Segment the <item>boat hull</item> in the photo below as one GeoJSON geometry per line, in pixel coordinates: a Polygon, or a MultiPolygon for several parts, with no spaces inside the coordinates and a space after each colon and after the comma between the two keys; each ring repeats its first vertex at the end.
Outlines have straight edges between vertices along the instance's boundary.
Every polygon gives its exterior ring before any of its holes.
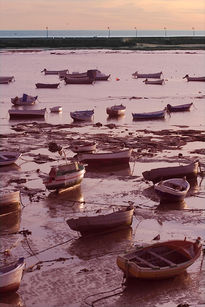
{"type": "Polygon", "coordinates": [[[17,291],[20,285],[20,284],[22,277],[23,269],[25,265],[25,264],[24,260],[19,261],[19,263],[17,267],[15,269],[15,267],[11,270],[7,272],[0,272],[0,291],[1,293],[6,292],[17,291]]]}
{"type": "Polygon", "coordinates": [[[169,104],[167,106],[167,110],[170,112],[179,112],[190,111],[190,107],[194,104],[192,103],[188,104],[181,105],[175,106],[173,106],[169,104]]]}
{"type": "Polygon", "coordinates": [[[3,166],[10,165],[16,162],[21,155],[21,153],[11,152],[2,152],[4,151],[0,152],[0,166],[3,166]]]}
{"type": "Polygon", "coordinates": [[[199,167],[199,163],[197,161],[195,162],[187,165],[181,166],[167,167],[152,169],[153,170],[143,172],[142,174],[145,180],[151,181],[154,183],[156,183],[160,181],[161,180],[177,177],[177,178],[186,176],[186,178],[193,178],[197,176],[199,167]]]}
{"type": "Polygon", "coordinates": [[[37,83],[35,84],[36,86],[36,88],[58,88],[58,87],[60,83],[52,84],[37,83]]]}
{"type": "Polygon", "coordinates": [[[133,119],[134,120],[151,120],[164,119],[165,117],[165,112],[164,110],[162,111],[157,112],[143,113],[132,113],[133,119]]]}
{"type": "Polygon", "coordinates": [[[44,118],[46,113],[46,109],[41,109],[43,110],[11,110],[7,111],[9,112],[10,119],[20,119],[37,118],[44,118]]]}
{"type": "Polygon", "coordinates": [[[171,202],[175,202],[173,201],[180,202],[184,199],[187,194],[187,193],[190,188],[190,184],[183,178],[173,178],[163,181],[162,181],[155,185],[154,188],[156,193],[159,197],[161,201],[162,202],[166,201],[171,202]]]}
{"type": "Polygon", "coordinates": [[[4,206],[16,203],[20,203],[20,191],[14,191],[16,192],[6,193],[2,194],[1,192],[0,199],[0,208],[4,206]]]}

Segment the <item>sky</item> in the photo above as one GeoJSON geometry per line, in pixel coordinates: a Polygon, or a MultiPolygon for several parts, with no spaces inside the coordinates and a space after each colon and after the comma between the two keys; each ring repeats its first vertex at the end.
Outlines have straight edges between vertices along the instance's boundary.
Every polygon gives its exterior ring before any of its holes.
{"type": "Polygon", "coordinates": [[[189,30],[193,28],[197,30],[205,30],[205,0],[112,0],[0,0],[0,30],[43,30],[47,27],[53,30],[104,30],[108,28],[115,30],[131,30],[135,29],[142,30],[154,30],[166,28],[172,30],[189,30]]]}

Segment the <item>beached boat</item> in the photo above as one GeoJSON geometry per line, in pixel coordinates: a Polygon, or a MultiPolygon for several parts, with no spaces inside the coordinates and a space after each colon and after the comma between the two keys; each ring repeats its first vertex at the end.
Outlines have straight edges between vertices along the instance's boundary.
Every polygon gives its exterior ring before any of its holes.
{"type": "Polygon", "coordinates": [[[78,160],[81,162],[86,163],[89,165],[94,165],[97,167],[103,167],[106,165],[113,165],[120,164],[118,165],[128,164],[131,156],[132,150],[133,149],[122,149],[124,150],[110,152],[100,153],[86,153],[78,154],[78,160]]]}
{"type": "Polygon", "coordinates": [[[70,114],[71,118],[75,121],[92,121],[94,116],[94,110],[84,110],[82,111],[78,111],[70,112],[70,114]]]}
{"type": "Polygon", "coordinates": [[[159,196],[161,202],[162,201],[182,201],[185,197],[190,188],[190,185],[188,181],[184,178],[171,178],[160,182],[154,185],[154,188],[157,195],[159,196]]]}
{"type": "Polygon", "coordinates": [[[21,258],[19,258],[19,260],[11,264],[5,265],[0,267],[0,292],[2,293],[6,292],[17,291],[20,285],[20,284],[22,277],[23,270],[25,265],[25,261],[23,257],[21,258]]]}
{"type": "Polygon", "coordinates": [[[165,83],[164,80],[164,79],[151,80],[145,79],[143,82],[146,84],[157,85],[161,85],[165,83]]]}
{"type": "Polygon", "coordinates": [[[68,73],[68,69],[60,70],[48,70],[44,68],[41,72],[44,72],[45,75],[55,75],[64,74],[68,73]]]}
{"type": "Polygon", "coordinates": [[[186,165],[174,166],[158,168],[143,172],[142,174],[145,180],[151,181],[154,183],[158,182],[161,180],[165,180],[165,179],[182,177],[186,176],[186,178],[191,178],[196,177],[199,171],[199,162],[197,161],[191,163],[186,165]]]}
{"type": "Polygon", "coordinates": [[[15,76],[0,76],[0,84],[8,84],[13,81],[15,80],[14,77],[15,76]]]}
{"type": "Polygon", "coordinates": [[[69,77],[67,76],[63,79],[65,80],[65,84],[92,84],[94,81],[95,80],[87,76],[83,77],[69,77]]]}
{"type": "Polygon", "coordinates": [[[164,119],[165,117],[166,111],[164,108],[164,110],[152,112],[140,113],[132,113],[133,119],[134,120],[149,120],[160,119],[164,119]]]}
{"type": "Polygon", "coordinates": [[[20,203],[20,191],[16,191],[12,192],[1,192],[0,197],[0,208],[7,205],[18,203],[20,203]]]}
{"type": "Polygon", "coordinates": [[[168,112],[179,112],[190,111],[190,109],[193,104],[194,103],[189,103],[187,104],[178,105],[174,106],[169,104],[167,104],[167,108],[166,106],[168,112]]]}
{"type": "Polygon", "coordinates": [[[73,141],[70,147],[71,150],[76,153],[87,152],[92,152],[96,150],[96,142],[92,141],[78,140],[74,141],[73,141]]]}
{"type": "Polygon", "coordinates": [[[116,105],[109,107],[106,108],[106,110],[107,114],[111,117],[116,117],[121,116],[125,114],[126,108],[125,106],[121,104],[122,105],[116,105]]]}
{"type": "Polygon", "coordinates": [[[11,110],[13,109],[8,110],[8,112],[11,120],[12,119],[17,119],[22,118],[20,119],[37,118],[44,118],[46,113],[46,108],[42,109],[35,110],[11,110]]]}
{"type": "Polygon", "coordinates": [[[149,78],[160,79],[162,74],[162,72],[152,73],[147,73],[143,74],[139,73],[137,71],[131,75],[136,78],[146,78],[144,79],[149,78]]]}
{"type": "Polygon", "coordinates": [[[195,81],[204,82],[205,80],[205,76],[201,77],[190,77],[188,74],[184,76],[183,79],[185,79],[186,77],[187,81],[195,81]]]}
{"type": "Polygon", "coordinates": [[[80,184],[83,179],[85,172],[85,168],[82,163],[74,162],[69,162],[71,163],[62,164],[64,165],[53,166],[50,171],[48,177],[45,178],[43,182],[48,190],[57,190],[64,189],[75,186],[79,184],[80,184]]]}
{"type": "Polygon", "coordinates": [[[62,106],[57,106],[50,108],[50,112],[57,113],[62,112],[62,106]]]}
{"type": "Polygon", "coordinates": [[[81,235],[92,234],[109,231],[110,230],[116,229],[116,230],[129,227],[131,226],[133,218],[134,208],[132,207],[129,207],[113,212],[109,214],[103,214],[95,216],[85,216],[74,219],[69,219],[66,221],[70,228],[81,233],[81,235]]]}
{"type": "Polygon", "coordinates": [[[38,97],[39,96],[34,96],[28,95],[24,93],[22,96],[23,97],[20,97],[16,96],[15,98],[11,98],[11,103],[15,105],[30,105],[34,104],[38,97]]]}
{"type": "Polygon", "coordinates": [[[201,254],[202,246],[200,242],[200,237],[194,242],[183,240],[173,240],[162,242],[156,243],[133,251],[124,255],[117,257],[117,264],[120,269],[125,273],[126,278],[133,277],[141,279],[164,279],[173,277],[178,275],[182,273],[198,259],[201,254]]]}
{"type": "Polygon", "coordinates": [[[58,88],[58,87],[60,83],[48,83],[50,84],[46,83],[36,83],[35,86],[36,84],[36,88],[58,88]]]}
{"type": "Polygon", "coordinates": [[[8,151],[0,151],[0,166],[4,166],[12,164],[16,162],[17,160],[21,155],[22,154],[18,152],[8,151]]]}

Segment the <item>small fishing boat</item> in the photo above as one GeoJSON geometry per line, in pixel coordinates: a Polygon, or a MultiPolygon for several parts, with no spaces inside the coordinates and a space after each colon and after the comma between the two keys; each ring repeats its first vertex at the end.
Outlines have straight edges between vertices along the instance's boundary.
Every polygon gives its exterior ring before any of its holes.
{"type": "Polygon", "coordinates": [[[135,78],[146,78],[144,79],[149,78],[160,79],[162,74],[162,72],[152,73],[147,73],[143,74],[137,72],[137,71],[131,75],[135,78]]]}
{"type": "Polygon", "coordinates": [[[81,233],[81,235],[93,234],[97,233],[104,232],[111,230],[118,230],[124,228],[130,227],[132,223],[133,218],[134,208],[132,207],[127,207],[125,210],[125,208],[118,211],[113,212],[109,214],[103,214],[95,216],[85,216],[74,219],[69,219],[66,221],[70,228],[81,233]]]}
{"type": "Polygon", "coordinates": [[[188,74],[184,76],[183,79],[185,79],[186,77],[187,81],[199,81],[204,82],[205,80],[205,76],[201,77],[190,77],[188,74]]]}
{"type": "Polygon", "coordinates": [[[111,117],[116,117],[121,116],[125,114],[126,108],[125,106],[121,104],[122,105],[116,105],[109,107],[106,108],[106,111],[110,118],[111,117]]]}
{"type": "Polygon", "coordinates": [[[70,114],[71,118],[75,121],[92,121],[94,116],[94,110],[84,110],[82,111],[78,111],[70,112],[70,114]]]}
{"type": "Polygon", "coordinates": [[[45,75],[55,75],[64,74],[68,73],[68,69],[60,70],[48,70],[44,68],[41,72],[44,72],[45,75]]]}
{"type": "Polygon", "coordinates": [[[168,112],[179,112],[190,111],[190,109],[193,104],[194,103],[190,103],[188,104],[184,104],[175,106],[168,104],[167,103],[167,108],[166,106],[168,112]]]}
{"type": "Polygon", "coordinates": [[[0,84],[8,84],[16,79],[13,78],[15,77],[13,76],[1,76],[0,79],[0,84]]]}
{"type": "Polygon", "coordinates": [[[22,118],[20,119],[37,118],[44,118],[46,113],[46,108],[42,109],[35,110],[11,110],[13,109],[8,110],[8,112],[11,120],[12,119],[17,119],[22,118]]]}
{"type": "Polygon", "coordinates": [[[94,79],[96,81],[107,81],[109,79],[110,75],[111,74],[107,75],[96,69],[91,69],[93,70],[89,70],[86,72],[81,73],[77,72],[74,72],[70,74],[59,74],[59,78],[62,79],[66,78],[65,77],[69,79],[70,78],[82,78],[89,77],[89,72],[92,72],[92,79],[94,79]]]}
{"type": "Polygon", "coordinates": [[[110,152],[98,153],[86,153],[78,154],[78,160],[81,162],[86,163],[90,166],[91,164],[92,166],[94,165],[97,167],[103,167],[109,165],[115,165],[120,164],[118,165],[128,164],[131,156],[132,150],[133,149],[122,149],[124,150],[110,152]]]}
{"type": "Polygon", "coordinates": [[[50,84],[46,83],[36,83],[35,86],[36,84],[36,88],[58,88],[58,87],[60,83],[48,83],[50,84]]]}
{"type": "Polygon", "coordinates": [[[173,240],[152,244],[148,246],[140,248],[124,255],[117,257],[117,264],[120,269],[125,273],[126,278],[132,277],[142,279],[164,279],[173,277],[178,275],[182,273],[198,259],[201,254],[202,246],[199,238],[194,242],[183,240],[173,240]]]}
{"type": "Polygon", "coordinates": [[[43,182],[48,190],[57,190],[64,189],[75,186],[79,184],[80,184],[83,179],[85,172],[85,168],[83,164],[76,162],[69,162],[71,163],[62,164],[64,165],[53,166],[50,171],[48,177],[45,178],[43,182]]]}
{"type": "Polygon", "coordinates": [[[20,97],[16,96],[15,98],[11,98],[11,103],[15,105],[30,105],[34,104],[38,97],[39,96],[33,96],[25,94],[23,94],[22,97],[20,97]]]}
{"type": "Polygon", "coordinates": [[[0,208],[7,205],[18,203],[20,203],[20,191],[16,191],[12,192],[1,192],[0,197],[0,208]]]}
{"type": "Polygon", "coordinates": [[[21,155],[22,154],[18,152],[8,151],[0,151],[0,166],[4,166],[12,164],[16,162],[21,155]]]}
{"type": "Polygon", "coordinates": [[[174,166],[158,168],[143,172],[142,174],[145,180],[151,181],[154,183],[158,182],[161,180],[165,180],[165,179],[182,177],[186,176],[186,178],[191,178],[196,177],[199,171],[199,162],[197,161],[191,163],[186,165],[174,166]]]}
{"type": "Polygon", "coordinates": [[[161,85],[165,83],[164,80],[164,79],[150,80],[149,80],[146,78],[143,82],[146,84],[157,85],[161,85]]]}
{"type": "Polygon", "coordinates": [[[74,141],[73,141],[70,147],[71,150],[76,153],[87,152],[92,152],[96,150],[96,142],[92,141],[78,140],[74,141]]]}
{"type": "Polygon", "coordinates": [[[154,185],[154,188],[156,193],[159,197],[161,202],[164,201],[175,201],[179,202],[183,200],[187,194],[188,190],[190,189],[190,185],[188,181],[184,178],[171,178],[160,182],[154,185]]]}
{"type": "Polygon", "coordinates": [[[22,277],[23,271],[25,265],[25,261],[23,257],[21,258],[19,258],[19,260],[11,264],[5,265],[2,267],[0,267],[0,292],[2,293],[6,292],[17,291],[19,288],[22,277]]]}
{"type": "Polygon", "coordinates": [[[56,106],[51,108],[50,107],[50,112],[55,113],[63,112],[62,111],[62,106],[56,106]]]}
{"type": "Polygon", "coordinates": [[[134,120],[148,120],[163,119],[165,118],[166,110],[165,108],[164,110],[152,112],[140,113],[132,113],[133,119],[134,120]]]}
{"type": "Polygon", "coordinates": [[[69,77],[67,76],[63,79],[65,80],[65,84],[92,84],[94,81],[95,80],[87,76],[83,77],[69,77]]]}

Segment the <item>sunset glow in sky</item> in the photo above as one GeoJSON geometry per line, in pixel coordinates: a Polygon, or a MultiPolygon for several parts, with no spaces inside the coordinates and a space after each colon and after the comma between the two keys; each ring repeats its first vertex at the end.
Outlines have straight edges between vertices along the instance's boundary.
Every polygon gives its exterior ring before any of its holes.
{"type": "Polygon", "coordinates": [[[161,29],[165,27],[176,30],[188,30],[193,27],[198,30],[205,30],[205,0],[113,0],[0,0],[0,30],[41,30],[47,28],[55,30],[77,30],[81,29],[89,30],[93,29],[98,30],[103,30],[109,27],[114,30],[131,30],[135,27],[140,30],[150,30],[161,29]]]}

